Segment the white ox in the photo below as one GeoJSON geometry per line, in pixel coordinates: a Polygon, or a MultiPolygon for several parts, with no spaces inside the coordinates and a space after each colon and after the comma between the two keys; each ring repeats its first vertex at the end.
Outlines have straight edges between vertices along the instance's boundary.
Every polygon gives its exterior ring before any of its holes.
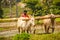
{"type": "Polygon", "coordinates": [[[43,20],[43,24],[45,28],[45,32],[48,33],[49,33],[49,28],[52,28],[52,32],[54,32],[55,24],[55,18],[54,14],[49,14],[51,15],[45,15],[45,17],[49,17],[50,16],[52,18],[46,19],[43,20]]]}
{"type": "Polygon", "coordinates": [[[31,28],[34,27],[35,24],[34,21],[35,20],[32,16],[28,21],[27,19],[29,18],[20,17],[19,19],[18,17],[17,25],[18,31],[19,33],[27,31],[27,32],[31,32],[31,28]],[[26,20],[25,21],[25,19],[26,19],[26,20]]]}

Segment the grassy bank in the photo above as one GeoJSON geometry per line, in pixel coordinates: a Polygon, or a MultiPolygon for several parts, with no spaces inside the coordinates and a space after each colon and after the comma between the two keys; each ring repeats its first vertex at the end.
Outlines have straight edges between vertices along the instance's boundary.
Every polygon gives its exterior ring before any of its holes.
{"type": "Polygon", "coordinates": [[[31,35],[31,36],[30,40],[60,40],[60,33],[55,33],[57,34],[48,34],[36,35],[31,35]]]}
{"type": "MultiPolygon", "coordinates": [[[[60,33],[54,33],[54,34],[30,34],[30,36],[29,36],[29,40],[60,40],[60,33]]],[[[27,34],[21,35],[19,34],[19,35],[16,35],[14,37],[0,37],[0,40],[13,40],[13,38],[15,38],[15,40],[17,40],[19,36],[20,35],[20,37],[25,38],[27,37],[27,34]],[[24,36],[24,37],[23,36],[24,36]],[[25,37],[26,36],[26,37],[25,37]],[[16,39],[17,38],[17,39],[16,39]]],[[[20,40],[20,38],[19,39],[20,40]]]]}

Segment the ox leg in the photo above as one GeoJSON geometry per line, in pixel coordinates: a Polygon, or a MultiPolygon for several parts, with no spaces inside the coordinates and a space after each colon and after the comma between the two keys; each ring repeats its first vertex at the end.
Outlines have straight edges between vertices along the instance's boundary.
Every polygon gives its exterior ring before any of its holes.
{"type": "Polygon", "coordinates": [[[22,33],[25,33],[25,30],[23,30],[22,33]]]}
{"type": "Polygon", "coordinates": [[[36,29],[34,29],[33,32],[35,34],[36,29]]]}
{"type": "Polygon", "coordinates": [[[33,34],[35,34],[36,28],[36,24],[34,23],[32,27],[33,27],[33,34]]]}
{"type": "Polygon", "coordinates": [[[37,25],[34,25],[34,26],[33,30],[34,29],[33,33],[35,34],[36,29],[35,26],[37,25]]]}
{"type": "Polygon", "coordinates": [[[53,33],[55,28],[53,23],[52,25],[52,33],[53,33]]]}
{"type": "Polygon", "coordinates": [[[20,34],[20,27],[18,27],[18,31],[20,34]]]}
{"type": "Polygon", "coordinates": [[[24,28],[20,28],[22,29],[21,32],[21,33],[25,33],[25,29],[24,28]]]}
{"type": "Polygon", "coordinates": [[[54,20],[56,19],[51,19],[52,27],[52,33],[54,32],[55,26],[54,28],[55,22],[54,20]]]}
{"type": "Polygon", "coordinates": [[[52,28],[52,34],[54,32],[54,28],[52,28]]]}
{"type": "Polygon", "coordinates": [[[48,26],[47,31],[48,34],[49,32],[49,30],[50,26],[48,26]]]}
{"type": "Polygon", "coordinates": [[[31,33],[31,27],[28,27],[27,29],[27,33],[31,33]]]}
{"type": "Polygon", "coordinates": [[[29,33],[28,29],[27,32],[28,33],[29,33]]]}
{"type": "Polygon", "coordinates": [[[28,32],[26,33],[29,33],[30,29],[28,27],[26,31],[28,32]]]}
{"type": "Polygon", "coordinates": [[[28,27],[27,32],[28,34],[30,32],[31,34],[31,31],[28,27]]]}
{"type": "Polygon", "coordinates": [[[46,25],[44,25],[45,29],[45,33],[48,33],[49,29],[46,25]]]}
{"type": "Polygon", "coordinates": [[[36,28],[32,26],[30,29],[30,33],[35,34],[36,29],[34,29],[36,28]]]}
{"type": "Polygon", "coordinates": [[[45,33],[47,33],[47,29],[46,25],[44,25],[45,31],[45,33]]]}
{"type": "Polygon", "coordinates": [[[28,27],[26,30],[27,33],[30,33],[28,32],[29,28],[28,27]]]}

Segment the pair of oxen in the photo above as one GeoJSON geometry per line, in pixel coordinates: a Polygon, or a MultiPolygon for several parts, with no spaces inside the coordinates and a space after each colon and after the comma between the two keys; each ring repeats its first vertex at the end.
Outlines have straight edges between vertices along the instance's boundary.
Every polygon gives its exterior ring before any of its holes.
{"type": "MultiPolygon", "coordinates": [[[[30,19],[22,17],[18,18],[17,24],[18,32],[20,33],[24,32],[31,33],[35,33],[35,29],[36,31],[35,27],[36,23],[35,25],[35,19],[36,18],[32,17],[30,19]]],[[[55,18],[54,14],[49,14],[51,15],[46,15],[43,17],[51,17],[47,19],[43,19],[43,25],[45,29],[45,32],[48,33],[49,33],[49,29],[51,28],[53,33],[54,31],[55,26],[54,28],[55,20],[54,22],[55,18]]]]}

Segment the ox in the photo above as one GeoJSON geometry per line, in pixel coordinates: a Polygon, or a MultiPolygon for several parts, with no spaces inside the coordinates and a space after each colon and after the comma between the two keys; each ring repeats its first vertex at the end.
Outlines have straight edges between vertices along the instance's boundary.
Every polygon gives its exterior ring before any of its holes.
{"type": "Polygon", "coordinates": [[[55,26],[54,28],[55,22],[55,18],[54,14],[49,14],[51,15],[45,15],[45,17],[51,17],[49,19],[45,19],[43,20],[43,24],[45,28],[45,32],[48,33],[49,33],[49,30],[51,27],[52,31],[53,34],[54,30],[55,26]]]}
{"type": "Polygon", "coordinates": [[[26,30],[28,34],[30,32],[31,34],[32,29],[32,25],[34,27],[35,24],[34,21],[35,20],[32,16],[29,20],[25,20],[23,19],[27,19],[29,18],[20,17],[19,19],[18,17],[17,25],[18,31],[19,33],[26,32],[26,30]]]}

